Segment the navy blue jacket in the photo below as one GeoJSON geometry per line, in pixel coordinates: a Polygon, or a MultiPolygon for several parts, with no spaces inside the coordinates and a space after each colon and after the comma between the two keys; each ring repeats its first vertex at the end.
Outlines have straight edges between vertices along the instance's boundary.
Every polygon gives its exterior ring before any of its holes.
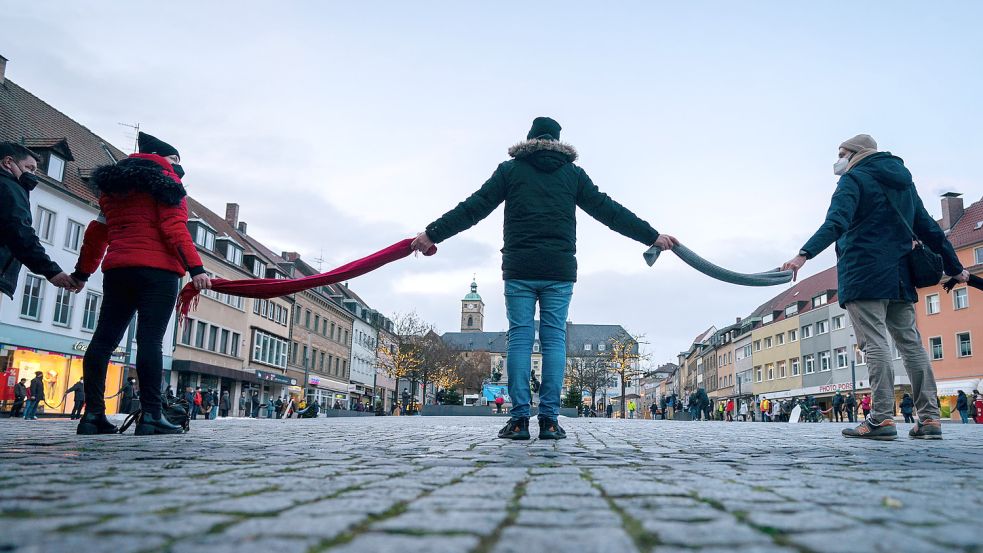
{"type": "Polygon", "coordinates": [[[951,276],[959,274],[963,269],[953,248],[936,222],[927,212],[915,188],[911,174],[901,159],[886,152],[878,152],[862,160],[840,178],[824,223],[802,248],[811,259],[836,242],[839,304],[843,306],[854,300],[899,300],[916,302],[917,298],[905,257],[912,247],[912,239],[897,213],[888,202],[887,194],[902,213],[918,237],[928,248],[942,256],[945,273],[951,276]]]}

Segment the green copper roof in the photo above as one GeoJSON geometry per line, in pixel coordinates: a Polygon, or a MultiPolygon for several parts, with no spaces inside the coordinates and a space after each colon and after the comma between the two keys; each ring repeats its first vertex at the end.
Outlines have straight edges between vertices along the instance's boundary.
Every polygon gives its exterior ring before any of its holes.
{"type": "Polygon", "coordinates": [[[463,301],[482,301],[481,297],[477,292],[477,286],[476,281],[473,280],[471,284],[471,292],[464,297],[463,301]]]}

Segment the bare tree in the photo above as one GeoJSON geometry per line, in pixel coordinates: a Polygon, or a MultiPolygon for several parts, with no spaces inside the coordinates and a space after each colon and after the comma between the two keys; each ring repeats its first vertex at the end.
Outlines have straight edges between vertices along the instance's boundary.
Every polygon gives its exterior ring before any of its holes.
{"type": "Polygon", "coordinates": [[[420,380],[423,363],[422,340],[430,330],[430,326],[423,322],[415,312],[403,314],[395,313],[390,317],[393,322],[392,339],[384,342],[380,341],[376,358],[377,366],[383,370],[391,377],[397,379],[397,389],[399,380],[410,380],[413,392],[410,398],[416,398],[416,385],[420,380]]]}
{"type": "Polygon", "coordinates": [[[592,406],[596,406],[596,398],[599,390],[606,388],[611,383],[611,377],[608,371],[608,361],[607,356],[601,355],[590,355],[592,356],[572,358],[568,370],[569,381],[576,387],[590,392],[592,406]]]}
{"type": "Polygon", "coordinates": [[[626,390],[628,382],[642,377],[644,373],[641,368],[641,362],[648,359],[649,355],[641,353],[640,348],[643,339],[643,335],[633,335],[625,331],[609,340],[610,347],[606,353],[607,359],[610,369],[618,379],[621,391],[620,395],[621,413],[624,418],[626,411],[626,390]]]}
{"type": "Polygon", "coordinates": [[[464,393],[480,393],[485,380],[489,378],[489,374],[491,369],[491,356],[488,352],[480,351],[478,352],[464,352],[460,354],[459,367],[459,375],[461,379],[461,383],[464,393]]]}

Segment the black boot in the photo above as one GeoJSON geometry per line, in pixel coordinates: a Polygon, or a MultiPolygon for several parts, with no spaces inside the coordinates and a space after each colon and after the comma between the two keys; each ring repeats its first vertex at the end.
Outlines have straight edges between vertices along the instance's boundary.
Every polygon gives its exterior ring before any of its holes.
{"type": "Polygon", "coordinates": [[[77,428],[77,435],[84,435],[116,434],[118,430],[116,426],[109,422],[104,414],[93,414],[87,413],[81,417],[80,422],[77,428]]]}
{"type": "Polygon", "coordinates": [[[144,412],[137,424],[135,431],[136,435],[141,436],[163,434],[180,434],[184,433],[184,429],[180,426],[174,425],[162,415],[158,415],[156,418],[145,412],[144,412]]]}

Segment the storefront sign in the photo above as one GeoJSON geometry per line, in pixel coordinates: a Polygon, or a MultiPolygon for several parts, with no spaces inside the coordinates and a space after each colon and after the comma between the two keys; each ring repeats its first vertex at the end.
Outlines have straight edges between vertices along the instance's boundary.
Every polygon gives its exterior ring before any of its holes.
{"type": "MultiPolygon", "coordinates": [[[[79,341],[74,343],[72,350],[82,352],[86,352],[89,346],[89,342],[79,341]]],[[[112,354],[113,357],[124,357],[127,351],[122,347],[117,347],[112,354]]]]}
{"type": "Polygon", "coordinates": [[[316,376],[309,376],[308,379],[309,385],[317,386],[320,385],[320,378],[316,376]]]}
{"type": "Polygon", "coordinates": [[[257,378],[260,380],[292,386],[297,386],[297,380],[280,374],[272,373],[266,371],[256,370],[255,373],[257,378]]]}
{"type": "Polygon", "coordinates": [[[837,384],[822,385],[818,387],[818,393],[830,393],[838,391],[850,391],[853,387],[851,383],[839,383],[837,384]]]}

